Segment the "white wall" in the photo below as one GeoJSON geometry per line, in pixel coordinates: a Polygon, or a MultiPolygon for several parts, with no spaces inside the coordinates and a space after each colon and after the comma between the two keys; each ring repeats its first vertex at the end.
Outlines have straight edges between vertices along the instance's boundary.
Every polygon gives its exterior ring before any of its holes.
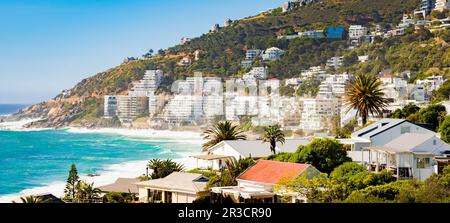
{"type": "Polygon", "coordinates": [[[232,156],[233,157],[237,160],[241,159],[239,158],[244,158],[246,157],[241,157],[241,154],[240,154],[230,146],[228,144],[224,143],[223,146],[217,148],[212,151],[210,151],[211,154],[216,155],[232,156]]]}

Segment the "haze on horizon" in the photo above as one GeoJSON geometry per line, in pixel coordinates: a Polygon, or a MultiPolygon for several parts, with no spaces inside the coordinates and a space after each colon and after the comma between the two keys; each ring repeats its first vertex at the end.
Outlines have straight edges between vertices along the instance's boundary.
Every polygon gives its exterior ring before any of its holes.
{"type": "Polygon", "coordinates": [[[227,18],[237,19],[256,14],[267,9],[281,6],[284,0],[234,0],[222,1],[200,0],[187,1],[177,0],[166,1],[160,0],[147,1],[143,0],[124,1],[118,0],[79,0],[75,2],[68,0],[42,0],[38,2],[31,0],[0,0],[0,48],[2,52],[0,56],[0,104],[32,104],[53,98],[64,89],[70,88],[83,79],[120,64],[125,57],[139,57],[150,49],[159,50],[178,44],[182,37],[196,37],[206,32],[216,23],[222,25],[227,18]]]}

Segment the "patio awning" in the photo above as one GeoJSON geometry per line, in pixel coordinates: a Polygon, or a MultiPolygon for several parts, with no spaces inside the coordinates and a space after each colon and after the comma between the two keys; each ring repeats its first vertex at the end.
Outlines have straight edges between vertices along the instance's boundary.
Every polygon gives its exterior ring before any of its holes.
{"type": "Polygon", "coordinates": [[[197,156],[192,156],[193,158],[201,160],[208,160],[206,161],[217,160],[228,159],[232,158],[231,156],[219,155],[199,155],[197,156]]]}

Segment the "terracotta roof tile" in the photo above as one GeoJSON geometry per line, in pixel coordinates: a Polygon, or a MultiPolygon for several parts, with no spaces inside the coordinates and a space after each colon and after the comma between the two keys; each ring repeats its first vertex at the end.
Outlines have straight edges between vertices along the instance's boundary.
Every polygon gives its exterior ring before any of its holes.
{"type": "Polygon", "coordinates": [[[294,178],[298,176],[310,166],[309,164],[300,164],[294,163],[280,162],[265,160],[258,160],[257,163],[248,169],[238,177],[239,180],[243,180],[259,182],[264,183],[276,184],[280,182],[280,180],[288,178],[294,178]]]}

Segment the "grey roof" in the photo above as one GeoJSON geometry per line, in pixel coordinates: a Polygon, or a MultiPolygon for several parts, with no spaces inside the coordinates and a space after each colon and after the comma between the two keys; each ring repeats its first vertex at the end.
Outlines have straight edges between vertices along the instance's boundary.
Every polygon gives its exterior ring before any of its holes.
{"type": "Polygon", "coordinates": [[[380,147],[370,147],[373,149],[381,150],[390,152],[395,153],[403,152],[426,153],[437,155],[441,154],[442,152],[450,150],[450,145],[444,142],[440,139],[433,133],[422,134],[418,133],[406,133],[391,141],[385,145],[380,147]],[[432,139],[436,140],[436,145],[428,146],[430,145],[425,144],[428,140],[432,140],[432,139]]]}
{"type": "Polygon", "coordinates": [[[138,189],[136,185],[134,184],[139,182],[139,179],[133,178],[119,178],[112,184],[106,185],[99,187],[100,190],[104,192],[110,192],[135,193],[137,194],[138,193],[138,189]]]}
{"type": "Polygon", "coordinates": [[[356,138],[359,137],[367,139],[369,139],[373,136],[386,130],[387,130],[407,121],[403,119],[390,119],[386,118],[378,121],[353,133],[352,134],[352,138],[356,138]]]}
{"type": "Polygon", "coordinates": [[[146,181],[135,184],[139,187],[147,187],[169,191],[180,191],[188,193],[196,193],[206,191],[208,180],[204,175],[199,174],[180,172],[175,172],[164,178],[146,181]]]}
{"type": "MultiPolygon", "coordinates": [[[[210,151],[220,147],[224,144],[228,144],[230,146],[240,154],[244,157],[250,157],[257,158],[266,157],[272,155],[272,153],[270,150],[270,143],[265,143],[261,140],[227,140],[223,141],[212,148],[210,151]]],[[[306,139],[286,139],[284,144],[278,143],[276,148],[277,152],[285,152],[292,153],[296,151],[300,145],[307,145],[310,141],[306,139]]]]}

